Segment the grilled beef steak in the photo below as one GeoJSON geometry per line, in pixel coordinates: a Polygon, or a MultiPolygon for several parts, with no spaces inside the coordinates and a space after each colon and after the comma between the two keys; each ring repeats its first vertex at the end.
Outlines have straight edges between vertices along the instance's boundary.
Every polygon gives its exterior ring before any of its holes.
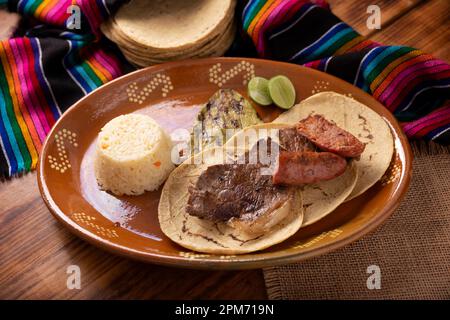
{"type": "Polygon", "coordinates": [[[365,145],[348,132],[338,127],[321,116],[311,116],[301,121],[296,126],[280,129],[278,152],[273,149],[275,142],[270,139],[259,141],[234,164],[224,164],[212,165],[202,172],[195,185],[189,187],[189,198],[186,210],[191,215],[214,221],[252,221],[281,207],[295,192],[295,186],[332,179],[344,173],[347,165],[346,157],[357,157],[363,152],[365,145]],[[259,149],[263,146],[262,142],[267,143],[265,150],[269,158],[276,163],[274,175],[263,175],[261,169],[271,164],[261,162],[259,156],[259,149]],[[257,163],[252,163],[249,159],[258,159],[257,163]]]}
{"type": "Polygon", "coordinates": [[[277,209],[292,196],[294,188],[274,185],[270,175],[261,175],[261,165],[255,164],[221,164],[208,167],[200,176],[195,185],[189,188],[189,194],[188,205],[186,209],[189,214],[195,216],[213,221],[227,221],[231,218],[235,217],[241,219],[253,219],[263,214],[277,209]]]}

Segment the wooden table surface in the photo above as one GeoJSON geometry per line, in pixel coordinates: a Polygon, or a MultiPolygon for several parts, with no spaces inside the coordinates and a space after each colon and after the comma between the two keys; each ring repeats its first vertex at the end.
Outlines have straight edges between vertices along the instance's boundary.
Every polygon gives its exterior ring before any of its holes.
{"type": "MultiPolygon", "coordinates": [[[[72,235],[53,218],[42,201],[38,190],[35,173],[0,183],[0,299],[106,299],[110,298],[127,299],[261,299],[267,298],[262,270],[235,271],[207,271],[187,270],[163,267],[133,261],[110,254],[94,247],[72,235]],[[66,285],[67,277],[66,270],[69,265],[78,265],[81,270],[81,289],[68,290],[66,285]]],[[[362,34],[377,41],[387,44],[401,44],[419,48],[445,60],[450,61],[450,2],[446,0],[421,1],[417,0],[335,0],[329,1],[335,14],[354,27],[362,34]],[[372,4],[378,5],[381,9],[382,25],[380,30],[370,30],[366,27],[367,7],[372,4]]],[[[0,11],[0,38],[4,39],[11,34],[11,28],[18,20],[16,16],[0,11]]]]}

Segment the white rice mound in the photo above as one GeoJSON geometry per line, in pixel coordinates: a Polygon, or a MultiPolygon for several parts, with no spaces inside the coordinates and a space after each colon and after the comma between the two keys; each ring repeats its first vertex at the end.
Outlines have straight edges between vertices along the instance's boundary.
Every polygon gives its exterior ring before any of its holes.
{"type": "Polygon", "coordinates": [[[120,115],[108,122],[100,131],[98,138],[94,163],[94,169],[98,184],[104,190],[109,191],[117,195],[138,195],[148,191],[156,190],[167,178],[170,173],[175,167],[171,159],[171,150],[172,144],[170,138],[163,130],[151,117],[137,114],[120,115]]]}

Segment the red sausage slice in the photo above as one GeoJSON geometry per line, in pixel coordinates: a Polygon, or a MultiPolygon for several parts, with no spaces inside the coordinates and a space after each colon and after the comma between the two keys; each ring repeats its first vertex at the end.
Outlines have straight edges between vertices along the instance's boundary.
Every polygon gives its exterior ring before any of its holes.
{"type": "Polygon", "coordinates": [[[344,157],[357,157],[362,154],[365,148],[365,144],[363,143],[350,133],[327,120],[322,115],[314,115],[300,121],[297,125],[298,132],[305,136],[315,144],[319,148],[325,151],[332,152],[344,157]]]}
{"type": "Polygon", "coordinates": [[[300,152],[281,151],[279,155],[278,165],[272,178],[273,184],[278,184],[296,186],[305,184],[314,183],[325,180],[330,180],[344,173],[346,169],[347,163],[346,159],[338,155],[327,152],[312,152],[308,151],[300,152]]]}

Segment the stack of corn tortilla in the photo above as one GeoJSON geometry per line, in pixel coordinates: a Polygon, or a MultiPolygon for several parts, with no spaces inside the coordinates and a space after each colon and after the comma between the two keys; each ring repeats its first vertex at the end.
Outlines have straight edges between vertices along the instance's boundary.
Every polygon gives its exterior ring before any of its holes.
{"type": "Polygon", "coordinates": [[[173,0],[132,0],[120,8],[114,17],[103,23],[101,29],[108,38],[117,44],[127,59],[134,64],[140,66],[147,66],[170,61],[223,55],[230,46],[233,40],[235,32],[234,15],[236,0],[191,0],[187,1],[173,0]]]}

